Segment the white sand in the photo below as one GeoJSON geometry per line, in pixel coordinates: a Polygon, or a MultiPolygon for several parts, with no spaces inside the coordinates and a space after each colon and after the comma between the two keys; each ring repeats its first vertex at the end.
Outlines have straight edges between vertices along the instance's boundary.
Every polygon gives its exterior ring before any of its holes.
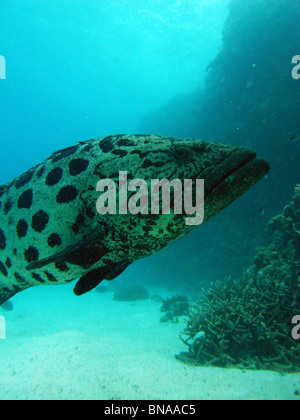
{"type": "Polygon", "coordinates": [[[187,366],[175,359],[174,355],[187,349],[177,336],[185,324],[162,324],[158,321],[161,315],[160,304],[150,300],[133,303],[124,303],[113,301],[111,292],[100,294],[93,292],[80,298],[73,296],[69,285],[60,287],[43,287],[26,291],[14,298],[14,312],[0,312],[6,317],[7,327],[7,340],[0,340],[1,353],[0,368],[0,399],[131,399],[139,400],[158,399],[169,399],[173,400],[190,399],[300,399],[295,394],[296,389],[300,391],[300,375],[282,375],[271,372],[258,372],[209,368],[198,368],[187,366]]]}

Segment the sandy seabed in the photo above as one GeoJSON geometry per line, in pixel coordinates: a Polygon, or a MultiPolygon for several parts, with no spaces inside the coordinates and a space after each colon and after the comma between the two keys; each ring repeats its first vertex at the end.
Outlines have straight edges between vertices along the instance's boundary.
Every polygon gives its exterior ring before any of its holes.
{"type": "MultiPolygon", "coordinates": [[[[113,301],[113,292],[99,293],[94,291],[80,298],[73,296],[71,285],[58,287],[42,287],[26,291],[16,296],[13,301],[15,308],[12,312],[0,311],[6,319],[7,340],[0,340],[1,353],[0,364],[0,400],[88,399],[109,400],[146,400],[259,399],[299,399],[300,383],[300,374],[281,375],[273,372],[253,371],[244,371],[233,369],[203,368],[188,366],[175,359],[175,354],[187,349],[178,337],[185,324],[182,319],[179,324],[163,324],[159,322],[161,315],[160,304],[150,300],[131,303],[113,301]]],[[[158,293],[166,297],[166,291],[153,290],[149,293],[158,293]]]]}

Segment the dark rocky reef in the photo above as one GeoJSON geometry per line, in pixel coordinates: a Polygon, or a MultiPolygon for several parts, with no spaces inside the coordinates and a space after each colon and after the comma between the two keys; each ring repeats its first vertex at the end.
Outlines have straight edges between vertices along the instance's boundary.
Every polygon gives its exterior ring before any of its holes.
{"type": "Polygon", "coordinates": [[[289,139],[300,134],[300,83],[292,78],[292,58],[299,53],[300,25],[300,9],[298,0],[277,0],[269,3],[264,0],[230,0],[229,13],[223,33],[222,47],[218,55],[209,65],[204,88],[170,101],[167,106],[145,117],[141,124],[142,131],[184,137],[202,137],[209,141],[226,142],[257,149],[275,159],[277,151],[283,151],[289,139]]]}
{"type": "Polygon", "coordinates": [[[284,208],[283,213],[271,219],[268,225],[267,230],[268,234],[274,239],[272,241],[268,246],[260,248],[254,260],[254,264],[248,271],[248,273],[251,277],[252,274],[264,277],[265,273],[274,273],[274,270],[281,270],[286,273],[291,271],[292,268],[295,272],[295,276],[300,276],[300,185],[297,185],[295,189],[295,194],[293,200],[284,208]]]}
{"type": "Polygon", "coordinates": [[[121,287],[114,293],[113,300],[120,301],[128,301],[126,302],[133,301],[144,300],[149,299],[149,295],[147,290],[142,285],[134,284],[128,284],[121,287]]]}
{"type": "MultiPolygon", "coordinates": [[[[292,57],[299,54],[300,24],[300,6],[298,0],[278,0],[274,1],[256,0],[232,0],[223,35],[222,47],[216,58],[210,63],[204,87],[194,92],[174,98],[163,108],[145,117],[141,123],[140,131],[180,137],[202,138],[208,141],[248,146],[256,151],[270,162],[272,170],[267,180],[260,183],[209,224],[200,227],[201,233],[192,232],[188,245],[192,242],[189,259],[192,263],[193,272],[189,269],[189,277],[185,276],[186,267],[181,268],[177,266],[172,273],[168,272],[173,284],[178,281],[178,285],[184,275],[191,289],[195,283],[199,271],[207,273],[210,278],[222,278],[231,274],[238,276],[241,270],[251,263],[256,247],[261,243],[262,235],[267,219],[281,211],[283,204],[290,199],[292,188],[299,180],[300,132],[300,81],[292,78],[292,57]]],[[[158,272],[164,275],[166,254],[156,256],[158,272]]],[[[185,242],[174,245],[173,253],[185,253],[185,242]]]]}
{"type": "Polygon", "coordinates": [[[189,346],[189,351],[176,356],[181,360],[200,366],[238,367],[245,369],[254,369],[273,370],[281,372],[299,372],[300,366],[300,343],[292,338],[292,321],[293,317],[300,314],[300,234],[299,230],[300,218],[300,187],[296,186],[294,199],[286,206],[281,214],[270,221],[267,229],[271,239],[267,245],[259,249],[253,264],[247,271],[242,282],[229,280],[224,283],[218,283],[207,292],[200,295],[198,299],[191,307],[184,334],[188,338],[183,340],[189,346]]]}

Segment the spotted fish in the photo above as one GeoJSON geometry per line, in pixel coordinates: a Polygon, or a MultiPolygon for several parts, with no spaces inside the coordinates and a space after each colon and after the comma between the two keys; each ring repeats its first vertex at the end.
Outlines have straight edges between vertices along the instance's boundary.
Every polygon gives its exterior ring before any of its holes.
{"type": "Polygon", "coordinates": [[[54,153],[42,163],[0,188],[0,305],[19,292],[32,286],[64,284],[79,279],[74,289],[75,295],[82,295],[95,287],[104,279],[111,280],[118,276],[134,261],[153,254],[188,233],[193,227],[185,224],[185,214],[155,215],[100,215],[95,208],[99,194],[95,188],[100,179],[110,179],[118,182],[120,171],[127,171],[129,179],[169,179],[205,179],[205,222],[217,214],[267,174],[269,170],[268,162],[256,158],[256,154],[246,149],[196,140],[143,135],[117,135],[98,139],[93,139],[54,153]]]}

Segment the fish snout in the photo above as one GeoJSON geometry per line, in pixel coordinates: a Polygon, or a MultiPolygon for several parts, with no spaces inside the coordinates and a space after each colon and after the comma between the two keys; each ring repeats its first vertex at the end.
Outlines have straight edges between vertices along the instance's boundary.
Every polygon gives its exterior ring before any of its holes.
{"type": "Polygon", "coordinates": [[[238,148],[231,151],[221,163],[215,166],[205,179],[205,184],[206,220],[211,218],[229,205],[251,188],[255,184],[267,175],[270,169],[270,165],[266,160],[257,158],[256,152],[246,149],[238,148]]]}

